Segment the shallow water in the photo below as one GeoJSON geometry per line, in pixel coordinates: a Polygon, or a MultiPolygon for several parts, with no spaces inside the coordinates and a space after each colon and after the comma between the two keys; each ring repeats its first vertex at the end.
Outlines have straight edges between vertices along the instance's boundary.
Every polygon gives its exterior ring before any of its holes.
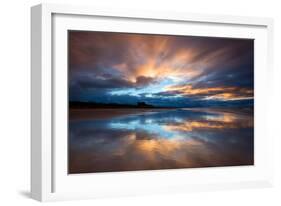
{"type": "Polygon", "coordinates": [[[254,159],[253,114],[252,109],[204,109],[99,109],[74,111],[70,110],[69,133],[69,173],[105,172],[114,171],[149,170],[156,169],[167,169],[224,166],[253,165],[254,159]]]}

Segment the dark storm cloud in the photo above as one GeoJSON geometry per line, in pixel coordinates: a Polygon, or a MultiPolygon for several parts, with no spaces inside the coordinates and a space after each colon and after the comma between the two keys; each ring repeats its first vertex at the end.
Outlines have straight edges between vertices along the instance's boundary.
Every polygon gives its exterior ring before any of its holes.
{"type": "Polygon", "coordinates": [[[93,77],[84,75],[83,75],[76,79],[76,84],[82,89],[103,89],[122,88],[127,88],[133,86],[131,82],[125,80],[120,78],[111,77],[105,78],[102,79],[94,76],[93,77]]]}
{"type": "Polygon", "coordinates": [[[136,85],[141,86],[150,84],[156,81],[154,78],[142,76],[138,76],[136,79],[136,85]]]}
{"type": "Polygon", "coordinates": [[[80,89],[97,89],[104,90],[126,88],[137,88],[146,85],[148,85],[156,81],[154,78],[139,76],[136,78],[136,82],[132,82],[125,79],[115,77],[111,75],[106,74],[98,76],[94,76],[90,74],[85,73],[82,75],[76,75],[69,84],[80,89]]]}
{"type": "Polygon", "coordinates": [[[214,59],[218,59],[214,65],[206,69],[201,73],[200,77],[204,78],[204,81],[199,81],[194,84],[194,87],[209,86],[238,86],[253,87],[254,79],[253,70],[254,62],[253,45],[253,41],[249,40],[232,40],[233,44],[226,48],[225,48],[223,53],[214,59]]]}

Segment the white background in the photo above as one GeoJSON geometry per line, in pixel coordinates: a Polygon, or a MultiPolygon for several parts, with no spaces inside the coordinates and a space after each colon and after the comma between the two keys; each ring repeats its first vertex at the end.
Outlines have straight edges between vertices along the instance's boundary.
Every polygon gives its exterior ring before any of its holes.
{"type": "MultiPolygon", "coordinates": [[[[37,205],[39,203],[29,198],[30,148],[30,28],[30,6],[43,2],[32,0],[9,0],[1,2],[0,22],[1,27],[0,38],[0,93],[1,97],[0,106],[0,125],[1,130],[0,165],[0,197],[1,205],[37,205]]],[[[281,186],[280,182],[281,172],[281,131],[277,131],[281,129],[280,111],[281,99],[281,65],[278,58],[281,54],[281,15],[279,1],[267,0],[254,1],[246,0],[191,0],[193,1],[185,0],[138,0],[78,0],[47,1],[57,3],[77,3],[86,5],[130,8],[142,10],[171,11],[213,14],[221,14],[251,16],[258,16],[273,17],[275,21],[274,41],[275,75],[274,83],[276,89],[273,94],[275,107],[271,108],[274,113],[272,116],[272,131],[275,135],[275,177],[276,187],[268,189],[248,189],[232,191],[224,191],[180,194],[176,195],[160,195],[105,199],[50,203],[44,204],[75,205],[134,205],[222,205],[281,205],[281,186]]]]}

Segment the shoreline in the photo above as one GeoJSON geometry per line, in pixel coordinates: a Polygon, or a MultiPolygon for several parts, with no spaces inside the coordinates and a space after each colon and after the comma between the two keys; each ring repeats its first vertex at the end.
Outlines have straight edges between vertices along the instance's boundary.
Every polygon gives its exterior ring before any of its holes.
{"type": "Polygon", "coordinates": [[[119,117],[127,115],[132,115],[148,113],[155,112],[163,110],[175,110],[178,108],[157,108],[159,109],[151,108],[104,108],[84,109],[70,108],[69,111],[69,120],[71,121],[84,119],[82,120],[91,119],[105,119],[119,117]]]}
{"type": "Polygon", "coordinates": [[[68,115],[69,121],[94,119],[99,120],[113,118],[129,115],[137,115],[164,111],[173,110],[187,110],[198,112],[208,112],[212,113],[217,112],[234,113],[242,115],[254,114],[254,110],[253,107],[233,108],[221,108],[215,107],[217,108],[88,108],[90,109],[82,108],[69,108],[69,111],[68,115]]]}

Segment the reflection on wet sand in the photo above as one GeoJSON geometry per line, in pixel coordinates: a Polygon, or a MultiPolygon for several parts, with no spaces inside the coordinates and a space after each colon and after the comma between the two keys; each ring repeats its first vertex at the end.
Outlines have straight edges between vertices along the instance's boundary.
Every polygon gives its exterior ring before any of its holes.
{"type": "Polygon", "coordinates": [[[223,166],[252,165],[254,160],[253,157],[253,113],[252,109],[241,110],[235,109],[157,109],[141,110],[123,109],[122,111],[111,113],[110,109],[97,109],[92,111],[82,110],[70,111],[69,134],[69,173],[103,172],[162,169],[191,168],[200,167],[223,166]],[[103,112],[105,115],[101,118],[103,112]]]}

